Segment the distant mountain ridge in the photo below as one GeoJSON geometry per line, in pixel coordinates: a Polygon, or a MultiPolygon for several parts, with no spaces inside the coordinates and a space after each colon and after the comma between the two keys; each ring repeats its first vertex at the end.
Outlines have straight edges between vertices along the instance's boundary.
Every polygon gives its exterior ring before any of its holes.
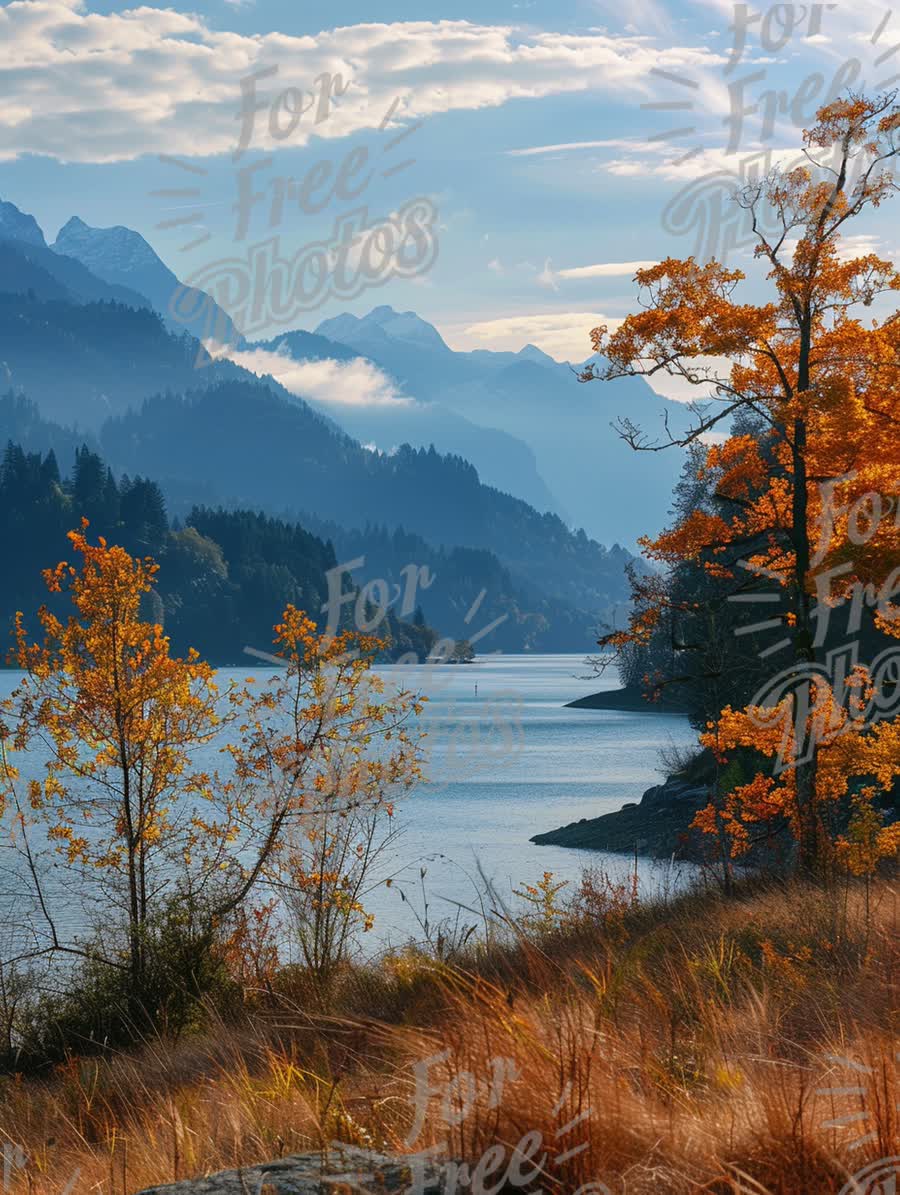
{"type": "MultiPolygon", "coordinates": [[[[294,361],[350,361],[360,356],[382,370],[411,401],[410,406],[328,403],[293,387],[299,398],[312,398],[323,412],[352,435],[389,453],[405,442],[455,453],[475,461],[483,476],[500,489],[523,496],[537,508],[560,514],[570,525],[583,526],[596,540],[634,545],[639,537],[662,527],[681,464],[680,453],[635,454],[613,428],[624,416],[652,429],[662,429],[665,417],[677,432],[688,424],[684,405],[660,399],[640,377],[580,387],[572,370],[530,343],[517,352],[482,350],[454,352],[433,325],[412,311],[398,311],[384,303],[362,316],[345,313],[322,321],[315,332],[285,332],[260,346],[287,352],[294,361]]],[[[11,204],[0,205],[0,239],[7,237],[0,265],[16,252],[18,287],[0,281],[0,288],[34,293],[38,298],[81,302],[99,299],[155,308],[174,332],[210,339],[210,323],[219,321],[225,338],[236,330],[210,299],[196,292],[196,316],[185,324],[173,319],[168,309],[181,284],[141,235],[122,226],[98,230],[75,216],[62,228],[52,249],[47,249],[37,222],[11,204]]],[[[92,424],[153,392],[153,356],[142,352],[124,377],[102,377],[76,352],[68,382],[74,391],[88,392],[92,424]]],[[[9,381],[47,402],[48,370],[44,362],[24,361],[13,344],[4,360],[9,381]]],[[[211,385],[230,375],[224,361],[212,366],[202,352],[194,359],[211,385]]],[[[161,384],[178,389],[192,388],[199,379],[170,371],[161,384]]],[[[50,413],[67,421],[71,418],[56,405],[50,413]]]]}
{"type": "Polygon", "coordinates": [[[14,204],[0,199],[0,238],[18,240],[26,244],[46,248],[46,243],[44,235],[33,215],[21,212],[14,204]]]}
{"type": "MultiPolygon", "coordinates": [[[[155,619],[162,623],[176,653],[185,655],[192,647],[216,666],[246,663],[245,647],[270,648],[273,625],[289,602],[317,616],[329,598],[329,573],[338,565],[333,546],[298,525],[251,512],[195,509],[183,527],[172,526],[161,489],[148,478],[114,478],[105,462],[89,448],[80,448],[61,471],[55,450],[33,451],[10,439],[0,455],[0,509],[3,513],[3,541],[7,562],[0,578],[0,634],[7,637],[20,610],[30,623],[36,610],[48,600],[43,571],[72,552],[66,534],[86,516],[92,539],[101,536],[136,555],[152,555],[161,568],[147,601],[155,619]]],[[[390,642],[387,651],[390,659],[409,651],[424,660],[439,636],[420,616],[414,623],[398,618],[394,609],[383,611],[378,633],[390,642]]],[[[352,599],[340,611],[341,629],[352,630],[352,599]]],[[[343,577],[345,594],[355,599],[354,578],[343,577]]]]}
{"type": "MultiPolygon", "coordinates": [[[[481,483],[475,469],[461,458],[401,447],[393,456],[367,450],[300,399],[226,361],[194,370],[195,341],[167,333],[155,312],[106,303],[76,305],[10,293],[0,295],[0,362],[9,361],[14,385],[39,399],[41,411],[63,425],[92,423],[102,450],[118,472],[158,477],[176,513],[184,517],[194,505],[244,507],[296,518],[307,512],[353,529],[375,520],[391,529],[407,528],[435,547],[489,550],[509,571],[518,594],[533,592],[564,606],[548,607],[544,623],[518,619],[523,636],[552,650],[591,651],[594,627],[629,598],[625,574],[628,553],[608,552],[582,535],[574,537],[560,519],[481,483]]],[[[41,444],[41,426],[12,400],[9,431],[0,420],[0,437],[22,439],[42,450],[67,443],[64,434],[41,444]]],[[[539,611],[542,599],[535,598],[530,610],[539,611]]],[[[520,597],[516,608],[527,614],[520,597]]]]}
{"type": "MultiPolygon", "coordinates": [[[[127,287],[107,284],[76,259],[57,254],[43,244],[43,236],[29,235],[25,240],[11,234],[17,230],[11,221],[0,225],[0,291],[23,294],[33,292],[36,297],[43,299],[59,299],[75,303],[102,301],[122,303],[135,308],[150,308],[149,300],[127,287]]],[[[22,231],[30,232],[26,226],[22,231]]]]}
{"type": "MultiPolygon", "coordinates": [[[[569,521],[566,512],[539,472],[533,450],[510,431],[484,427],[439,403],[416,401],[377,406],[322,402],[305,395],[308,402],[337,423],[354,438],[390,453],[404,443],[423,448],[435,445],[440,451],[461,456],[475,465],[483,482],[522,498],[541,511],[550,511],[569,521]]],[[[332,361],[345,364],[359,359],[358,351],[318,333],[293,330],[251,347],[284,355],[297,362],[332,361]]]]}
{"type": "Polygon", "coordinates": [[[106,229],[93,228],[75,215],[61,228],[53,245],[48,246],[43,232],[35,218],[7,200],[0,200],[0,242],[4,247],[3,270],[0,279],[0,290],[24,292],[31,289],[42,298],[65,298],[77,302],[104,300],[119,302],[135,307],[152,307],[176,334],[188,333],[202,343],[208,340],[235,345],[243,342],[229,315],[206,293],[183,285],[140,234],[121,225],[106,229]],[[47,281],[48,276],[63,289],[55,291],[47,281]]]}
{"type": "MultiPolygon", "coordinates": [[[[366,452],[302,405],[279,400],[267,385],[232,382],[184,399],[171,395],[149,402],[143,411],[108,423],[98,446],[119,476],[143,477],[161,467],[160,482],[173,514],[196,525],[195,507],[261,510],[300,525],[336,545],[340,562],[363,558],[349,573],[348,584],[385,579],[403,585],[405,568],[426,566],[436,581],[422,593],[421,604],[430,623],[457,637],[477,636],[486,626],[493,628],[478,650],[590,651],[597,625],[628,598],[624,570],[631,557],[619,549],[606,550],[582,537],[573,538],[553,516],[540,516],[521,502],[481,486],[473,469],[464,462],[406,448],[393,459],[366,452]],[[478,620],[466,622],[467,611],[477,606],[478,620]],[[462,540],[460,546],[432,546],[462,540]]],[[[28,399],[10,394],[0,397],[0,440],[22,444],[30,452],[55,452],[62,470],[70,471],[82,438],[44,419],[28,399]]]]}
{"type": "Polygon", "coordinates": [[[169,478],[215,487],[222,501],[300,517],[306,511],[349,528],[363,528],[371,522],[415,532],[434,546],[483,548],[492,552],[516,575],[542,591],[586,612],[593,623],[629,598],[624,566],[634,559],[621,548],[606,549],[582,533],[572,533],[557,515],[538,512],[520,499],[484,485],[473,466],[461,458],[403,446],[391,456],[366,450],[304,404],[284,397],[273,385],[236,378],[184,396],[160,395],[104,424],[101,437],[104,454],[127,473],[148,469],[165,487],[169,478]]]}
{"type": "Polygon", "coordinates": [[[188,333],[202,342],[208,340],[231,344],[239,343],[241,338],[230,317],[204,292],[184,286],[140,234],[123,226],[102,229],[89,226],[78,217],[72,217],[60,230],[52,247],[55,252],[78,260],[98,277],[110,284],[129,287],[144,295],[173,331],[188,333]]]}
{"type": "Polygon", "coordinates": [[[411,311],[397,312],[389,305],[382,305],[373,309],[364,317],[360,318],[347,313],[322,321],[316,329],[316,333],[330,339],[354,343],[372,338],[378,344],[385,336],[394,341],[399,341],[432,351],[450,353],[450,349],[435,327],[411,311]]]}
{"type": "MultiPolygon", "coordinates": [[[[319,324],[315,333],[340,341],[384,370],[410,395],[456,413],[478,425],[508,432],[527,444],[534,454],[538,471],[575,526],[582,526],[599,541],[634,545],[640,536],[657,531],[665,524],[672,491],[681,470],[682,454],[677,450],[652,454],[633,452],[613,428],[624,416],[653,431],[661,431],[667,418],[673,431],[685,430],[690,418],[685,406],[658,396],[642,377],[626,378],[615,382],[580,385],[571,366],[557,362],[532,344],[517,352],[484,350],[452,351],[434,327],[412,312],[398,313],[382,305],[361,318],[347,313],[319,324]]],[[[588,327],[584,345],[589,346],[588,327]]]]}

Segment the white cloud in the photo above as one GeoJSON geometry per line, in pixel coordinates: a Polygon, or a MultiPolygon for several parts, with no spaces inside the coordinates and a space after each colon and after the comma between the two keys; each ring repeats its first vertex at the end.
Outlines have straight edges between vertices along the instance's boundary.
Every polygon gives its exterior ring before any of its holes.
{"type": "MultiPolygon", "coordinates": [[[[616,138],[602,140],[542,145],[505,151],[508,156],[523,157],[564,154],[584,150],[600,150],[613,151],[608,155],[595,155],[594,166],[597,172],[624,177],[659,177],[668,181],[687,182],[718,173],[734,175],[736,180],[741,179],[759,163],[763,170],[775,165],[788,166],[804,161],[799,148],[799,133],[794,144],[780,146],[764,145],[745,138],[737,151],[729,151],[724,145],[702,144],[713,135],[692,130],[681,138],[673,141],[652,140],[648,137],[616,138]]],[[[723,140],[719,131],[715,136],[716,140],[723,140]]]]}
{"type": "Polygon", "coordinates": [[[410,406],[413,400],[403,395],[393,380],[370,362],[360,357],[346,362],[329,359],[314,361],[296,361],[286,355],[261,349],[228,352],[231,360],[259,376],[270,375],[296,396],[332,405],[361,407],[410,406]]]}
{"type": "MultiPolygon", "coordinates": [[[[658,47],[648,38],[532,31],[453,20],[360,24],[303,36],[274,32],[251,36],[214,29],[200,16],[144,6],[108,13],[91,12],[76,0],[15,0],[0,7],[0,85],[6,106],[17,111],[16,124],[0,123],[0,160],[28,152],[76,161],[109,162],[156,152],[200,157],[234,150],[241,79],[267,66],[278,66],[278,76],[258,82],[261,96],[270,100],[289,86],[307,91],[323,72],[352,82],[326,121],[314,126],[311,112],[302,119],[288,142],[303,145],[312,134],[329,139],[377,127],[397,96],[395,123],[449,111],[495,107],[513,99],[594,90],[605,94],[647,96],[657,84],[648,73],[653,65],[694,74],[724,61],[705,47],[658,47]]],[[[258,119],[254,148],[272,149],[289,143],[273,139],[263,117],[258,119]]]]}
{"type": "MultiPolygon", "coordinates": [[[[876,234],[864,233],[866,234],[843,235],[839,240],[836,247],[837,256],[840,261],[847,262],[866,255],[873,254],[890,259],[896,255],[885,244],[882,238],[876,234]]],[[[800,241],[800,237],[791,237],[784,240],[782,244],[781,257],[785,259],[792,259],[800,241]]]]}
{"type": "Polygon", "coordinates": [[[562,269],[557,272],[557,277],[571,280],[605,277],[633,277],[638,270],[645,269],[657,264],[655,261],[642,261],[603,263],[587,266],[562,269]]]}
{"type": "Polygon", "coordinates": [[[655,265],[656,261],[641,261],[610,263],[603,263],[587,266],[566,268],[558,270],[553,269],[551,259],[547,258],[543,269],[535,279],[540,286],[559,292],[559,280],[580,280],[610,277],[633,277],[638,270],[655,265]]]}
{"type": "Polygon", "coordinates": [[[521,157],[536,156],[600,148],[617,148],[629,145],[628,141],[618,138],[591,141],[560,143],[512,149],[506,151],[508,156],[521,157]]]}
{"type": "Polygon", "coordinates": [[[542,271],[537,275],[536,280],[539,286],[558,291],[559,289],[557,278],[553,270],[551,259],[547,257],[542,271]]]}
{"type": "Polygon", "coordinates": [[[625,156],[616,157],[598,166],[599,171],[626,177],[636,176],[661,178],[667,181],[686,183],[715,176],[725,181],[730,180],[736,188],[777,165],[783,168],[806,162],[797,145],[776,147],[747,143],[735,152],[729,152],[725,147],[705,148],[689,142],[676,146],[636,140],[623,144],[625,156]]]}
{"type": "Polygon", "coordinates": [[[838,245],[837,254],[839,259],[846,262],[870,254],[875,254],[884,257],[891,257],[892,255],[879,236],[872,234],[843,235],[838,245]]]}
{"type": "Polygon", "coordinates": [[[455,329],[448,329],[445,339],[458,349],[486,348],[496,350],[517,351],[530,342],[557,360],[581,362],[591,355],[590,330],[603,323],[614,329],[621,321],[594,312],[549,312],[547,313],[517,315],[478,322],[455,329]]]}

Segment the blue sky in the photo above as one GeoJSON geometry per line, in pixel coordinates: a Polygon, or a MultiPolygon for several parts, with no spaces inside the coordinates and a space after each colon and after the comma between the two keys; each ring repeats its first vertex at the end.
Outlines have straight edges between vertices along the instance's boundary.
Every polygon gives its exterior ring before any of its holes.
{"type": "MultiPolygon", "coordinates": [[[[284,326],[310,327],[346,308],[361,313],[380,302],[415,310],[436,324],[454,347],[518,348],[529,340],[562,359],[587,355],[587,330],[601,318],[614,321],[634,306],[634,264],[719,246],[734,221],[718,222],[724,191],[764,160],[793,161],[803,126],[837,80],[871,88],[900,72],[900,16],[873,2],[747,9],[718,0],[686,4],[571,0],[437,4],[376,0],[325,4],[256,0],[129,6],[95,0],[18,0],[0,6],[0,69],[5,99],[0,115],[0,195],[35,215],[49,237],[74,213],[93,225],[125,224],[140,231],[181,278],[216,277],[247,258],[252,247],[277,237],[277,254],[288,260],[313,242],[332,244],[338,222],[364,205],[364,221],[374,225],[421,199],[433,205],[437,259],[418,275],[397,278],[387,262],[385,283],[289,316],[284,326]],[[242,79],[273,65],[277,72],[259,80],[255,137],[237,162],[242,79]],[[240,237],[235,208],[242,172],[262,192],[240,237]],[[273,101],[285,122],[298,95],[308,108],[285,138],[273,138],[266,127],[273,101]],[[316,201],[303,210],[289,199],[273,225],[271,199],[280,186],[288,197],[306,181],[316,201]],[[331,184],[356,161],[355,179],[372,178],[358,196],[345,199],[331,184]],[[325,72],[349,82],[344,95],[329,102],[316,80],[325,72]],[[728,61],[747,12],[746,45],[730,71],[728,61]],[[778,24],[785,12],[796,26],[778,24]]],[[[860,228],[858,246],[894,252],[894,221],[888,209],[860,228]]],[[[729,251],[736,265],[748,261],[740,236],[729,251]]]]}

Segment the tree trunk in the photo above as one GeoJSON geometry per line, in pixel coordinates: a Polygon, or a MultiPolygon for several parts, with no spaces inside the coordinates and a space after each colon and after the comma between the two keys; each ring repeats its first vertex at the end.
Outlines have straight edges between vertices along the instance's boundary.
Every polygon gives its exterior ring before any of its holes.
{"type": "MultiPolygon", "coordinates": [[[[816,698],[814,682],[810,669],[816,658],[813,629],[812,602],[808,586],[811,557],[809,528],[807,458],[807,427],[805,418],[799,417],[794,421],[792,452],[793,481],[791,521],[791,535],[795,556],[794,578],[795,596],[794,661],[801,679],[794,697],[794,775],[798,822],[798,871],[812,875],[818,870],[820,845],[817,803],[817,753],[814,741],[807,746],[807,733],[816,733],[810,718],[816,698]]],[[[797,394],[802,396],[810,387],[809,362],[811,342],[811,321],[807,310],[800,322],[800,343],[797,380],[797,394]]]]}

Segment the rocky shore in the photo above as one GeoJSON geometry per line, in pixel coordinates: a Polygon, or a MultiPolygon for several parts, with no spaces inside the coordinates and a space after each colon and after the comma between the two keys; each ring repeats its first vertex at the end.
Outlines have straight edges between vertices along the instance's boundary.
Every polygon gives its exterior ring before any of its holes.
{"type": "Polygon", "coordinates": [[[640,689],[623,688],[602,691],[565,703],[567,708],[647,713],[685,714],[685,707],[669,693],[663,692],[656,701],[649,701],[640,689]]]}
{"type": "Polygon", "coordinates": [[[621,810],[589,819],[584,819],[532,837],[531,842],[540,845],[553,845],[622,853],[634,853],[659,858],[677,858],[696,861],[702,858],[702,836],[690,827],[696,812],[709,802],[709,789],[707,785],[671,777],[665,783],[651,787],[643,795],[640,802],[627,803],[621,810]]]}

